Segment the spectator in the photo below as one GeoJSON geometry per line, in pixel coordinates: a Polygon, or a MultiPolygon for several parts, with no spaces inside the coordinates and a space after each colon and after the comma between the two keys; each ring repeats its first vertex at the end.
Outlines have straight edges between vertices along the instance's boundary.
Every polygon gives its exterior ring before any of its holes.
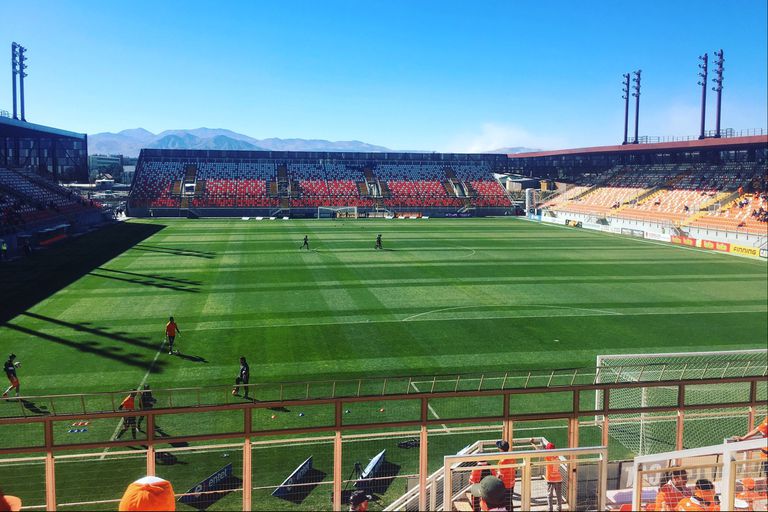
{"type": "Polygon", "coordinates": [[[508,511],[504,505],[505,487],[502,481],[497,476],[485,476],[479,483],[472,485],[470,489],[472,495],[480,500],[480,510],[485,511],[508,511]]]}
{"type": "MultiPolygon", "coordinates": [[[[516,481],[516,467],[503,467],[496,470],[496,476],[504,482],[505,489],[504,504],[508,507],[510,511],[514,510],[513,493],[516,481]]],[[[510,452],[510,446],[508,442],[504,440],[496,441],[497,448],[502,452],[510,452]]],[[[498,465],[509,465],[516,464],[516,459],[509,457],[500,460],[498,465]]]]}
{"type": "Polygon", "coordinates": [[[16,512],[21,510],[22,503],[21,499],[15,496],[5,495],[0,489],[0,512],[16,512]]]}
{"type": "Polygon", "coordinates": [[[350,496],[349,501],[349,510],[353,512],[357,511],[364,512],[368,510],[368,506],[369,502],[372,498],[372,496],[361,490],[358,490],[353,492],[350,496]]]}
{"type": "Polygon", "coordinates": [[[676,510],[682,512],[697,512],[701,511],[706,512],[719,510],[719,506],[716,499],[714,485],[710,480],[704,479],[699,479],[696,483],[693,496],[682,499],[678,504],[676,510]]]}
{"type": "MultiPolygon", "coordinates": [[[[479,484],[482,480],[484,478],[493,474],[491,470],[485,466],[489,465],[486,461],[481,461],[477,463],[476,468],[470,473],[469,484],[474,485],[479,484]]],[[[480,497],[473,497],[473,510],[480,511],[480,497]]]]}
{"type": "Polygon", "coordinates": [[[736,494],[735,498],[746,502],[748,506],[746,510],[754,510],[754,501],[759,500],[768,499],[768,494],[765,492],[760,493],[755,491],[755,480],[748,477],[741,479],[742,491],[736,494]]]}
{"type": "Polygon", "coordinates": [[[685,470],[676,469],[672,471],[671,479],[662,484],[656,496],[656,511],[662,511],[664,512],[676,510],[677,505],[683,499],[692,496],[692,492],[686,486],[688,478],[685,470]]]}
{"type": "MultiPolygon", "coordinates": [[[[764,439],[768,439],[768,416],[766,416],[762,422],[743,436],[736,436],[735,441],[742,441],[761,436],[764,439]]],[[[764,446],[761,450],[762,467],[763,475],[768,477],[768,446],[764,446]]]]}
{"type": "Polygon", "coordinates": [[[8,257],[7,254],[8,250],[8,246],[6,241],[4,239],[0,240],[0,260],[5,261],[7,261],[8,257]]]}
{"type": "Polygon", "coordinates": [[[153,476],[146,476],[130,484],[127,488],[119,504],[119,511],[175,511],[175,498],[172,486],[169,482],[161,478],[153,476]]]}
{"type": "MultiPolygon", "coordinates": [[[[545,460],[550,463],[546,464],[545,478],[547,485],[547,499],[549,512],[553,512],[554,505],[553,501],[557,500],[557,508],[558,512],[562,512],[562,476],[560,472],[560,464],[558,456],[546,456],[545,460]]],[[[548,451],[556,447],[551,441],[545,447],[548,451]]]]}

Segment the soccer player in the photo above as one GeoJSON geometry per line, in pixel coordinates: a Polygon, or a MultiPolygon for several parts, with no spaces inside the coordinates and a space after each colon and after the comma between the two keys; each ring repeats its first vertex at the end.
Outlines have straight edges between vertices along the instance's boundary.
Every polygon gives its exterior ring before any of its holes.
{"type": "Polygon", "coordinates": [[[249,381],[249,366],[244,356],[240,356],[240,369],[238,377],[234,380],[236,385],[233,389],[233,395],[237,395],[241,386],[239,385],[243,385],[244,393],[244,398],[249,398],[249,389],[247,385],[249,381]]]}
{"type": "MultiPolygon", "coordinates": [[[[139,400],[141,409],[144,410],[149,410],[153,409],[154,405],[158,401],[153,396],[148,384],[145,384],[139,400]]],[[[141,432],[141,426],[142,422],[145,418],[145,415],[138,418],[137,427],[141,432]]],[[[157,426],[155,423],[155,429],[157,426]]]]}
{"type": "Polygon", "coordinates": [[[382,235],[380,234],[378,234],[376,238],[375,247],[375,249],[383,249],[382,244],[382,239],[381,241],[382,235]]]}
{"type": "MultiPolygon", "coordinates": [[[[134,441],[136,438],[136,434],[138,429],[136,416],[125,416],[123,419],[122,428],[116,438],[118,439],[130,428],[134,441]]],[[[117,410],[134,411],[136,406],[135,401],[136,392],[132,391],[121,403],[117,410]]]]}
{"type": "Polygon", "coordinates": [[[15,396],[18,397],[20,393],[20,384],[18,378],[16,374],[16,369],[21,364],[15,361],[17,355],[13,354],[10,354],[8,360],[4,364],[4,370],[6,375],[10,382],[10,386],[3,392],[2,398],[7,398],[10,390],[15,388],[15,396]]]}
{"type": "Polygon", "coordinates": [[[306,247],[308,251],[309,249],[308,237],[306,234],[304,237],[302,246],[300,246],[300,250],[306,247]]]}
{"type": "Polygon", "coordinates": [[[172,355],[174,352],[173,347],[176,335],[180,334],[180,330],[178,326],[174,320],[174,316],[170,316],[169,321],[166,325],[165,329],[166,337],[168,341],[169,345],[169,355],[172,355]]]}

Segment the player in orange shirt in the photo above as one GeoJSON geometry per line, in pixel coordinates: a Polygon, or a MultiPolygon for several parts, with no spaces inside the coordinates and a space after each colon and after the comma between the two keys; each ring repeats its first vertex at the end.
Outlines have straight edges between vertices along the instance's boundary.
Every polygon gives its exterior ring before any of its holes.
{"type": "Polygon", "coordinates": [[[169,345],[169,355],[172,355],[174,352],[173,347],[176,335],[180,334],[180,330],[177,325],[175,321],[173,316],[170,316],[169,320],[165,328],[165,332],[169,345]]]}
{"type": "Polygon", "coordinates": [[[716,499],[714,486],[710,480],[704,479],[699,479],[696,483],[693,496],[682,499],[678,504],[676,510],[679,512],[716,512],[721,509],[716,499]]]}
{"type": "MultiPolygon", "coordinates": [[[[505,489],[504,504],[508,507],[510,511],[514,510],[513,493],[516,481],[516,467],[503,467],[496,470],[495,475],[504,482],[505,489]]],[[[502,452],[509,452],[510,450],[509,442],[502,440],[496,442],[497,448],[502,452]]],[[[507,465],[516,464],[516,459],[510,457],[510,458],[501,459],[498,464],[501,465],[507,465]]]]}
{"type": "Polygon", "coordinates": [[[684,499],[692,496],[692,492],[688,489],[686,485],[688,479],[686,470],[673,470],[670,481],[669,480],[661,486],[656,496],[655,511],[675,511],[680,501],[684,499]]]}
{"type": "MultiPolygon", "coordinates": [[[[544,459],[550,463],[546,465],[545,478],[547,485],[548,492],[547,496],[548,508],[549,512],[553,512],[553,503],[556,498],[558,512],[562,512],[562,477],[560,470],[559,457],[555,456],[548,456],[544,459]]],[[[546,445],[546,449],[550,450],[555,448],[554,444],[550,442],[546,445]]]]}
{"type": "MultiPolygon", "coordinates": [[[[768,415],[764,420],[752,430],[743,436],[736,436],[735,441],[743,441],[761,435],[763,439],[768,439],[768,415]]],[[[761,449],[762,469],[764,476],[768,476],[768,444],[761,449]]]]}
{"type": "MultiPolygon", "coordinates": [[[[119,439],[130,427],[132,433],[132,437],[135,441],[137,432],[137,420],[136,416],[124,416],[121,430],[115,439],[119,439]]],[[[121,403],[118,409],[121,410],[131,411],[135,410],[135,400],[136,392],[132,391],[121,403]]]]}

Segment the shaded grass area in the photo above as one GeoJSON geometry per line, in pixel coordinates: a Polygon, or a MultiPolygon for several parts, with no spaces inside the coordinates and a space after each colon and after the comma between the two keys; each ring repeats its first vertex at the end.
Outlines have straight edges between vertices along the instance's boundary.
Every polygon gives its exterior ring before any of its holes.
{"type": "Polygon", "coordinates": [[[162,224],[117,223],[113,224],[42,251],[35,252],[34,257],[0,264],[0,288],[6,300],[0,301],[0,323],[3,323],[65,287],[144,240],[164,229],[162,224]]]}

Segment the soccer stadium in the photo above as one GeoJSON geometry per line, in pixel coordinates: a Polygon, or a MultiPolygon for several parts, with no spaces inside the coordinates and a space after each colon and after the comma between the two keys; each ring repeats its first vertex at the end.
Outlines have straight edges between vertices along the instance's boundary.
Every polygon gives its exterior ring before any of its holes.
{"type": "Polygon", "coordinates": [[[513,152],[463,152],[141,148],[122,202],[94,193],[88,134],[26,121],[23,91],[17,108],[17,79],[23,87],[26,48],[13,42],[14,111],[0,116],[0,284],[0,348],[8,383],[0,400],[0,510],[559,510],[679,510],[761,510],[768,508],[768,131],[720,129],[719,95],[716,129],[693,137],[652,138],[628,135],[626,118],[623,144],[513,152]]]}

